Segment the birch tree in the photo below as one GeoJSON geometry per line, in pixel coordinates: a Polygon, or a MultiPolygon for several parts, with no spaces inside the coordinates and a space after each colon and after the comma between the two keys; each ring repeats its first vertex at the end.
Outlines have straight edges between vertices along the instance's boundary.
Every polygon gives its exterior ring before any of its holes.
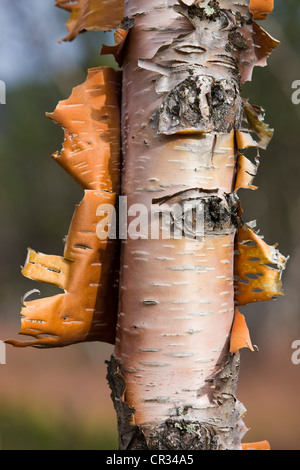
{"type": "Polygon", "coordinates": [[[243,419],[245,411],[236,394],[240,361],[240,348],[254,349],[244,315],[238,309],[252,302],[271,300],[283,294],[281,278],[287,260],[274,245],[268,246],[252,222],[245,222],[238,194],[243,189],[256,189],[253,183],[259,164],[259,150],[266,149],[274,131],[264,122],[264,110],[242,97],[242,85],[251,80],[254,66],[265,66],[268,56],[280,44],[257,24],[273,10],[273,0],[97,0],[57,0],[56,4],[70,13],[65,40],[70,41],[86,30],[115,30],[116,46],[103,46],[101,53],[114,55],[120,69],[97,67],[89,70],[86,81],[73,89],[72,95],[47,116],[63,127],[65,134],[63,146],[53,157],[83,188],[84,194],[71,222],[63,256],[49,256],[30,249],[22,272],[31,279],[54,284],[62,288],[64,293],[48,298],[24,301],[20,333],[34,337],[31,341],[8,340],[13,346],[58,347],[85,341],[102,341],[116,345],[108,364],[107,378],[117,415],[120,449],[225,450],[270,448],[267,442],[241,444],[247,429],[243,419]]]}

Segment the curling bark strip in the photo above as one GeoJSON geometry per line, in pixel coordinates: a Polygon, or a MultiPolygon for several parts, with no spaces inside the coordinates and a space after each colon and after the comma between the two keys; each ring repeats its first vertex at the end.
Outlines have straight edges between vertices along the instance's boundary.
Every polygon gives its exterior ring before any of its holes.
{"type": "Polygon", "coordinates": [[[102,205],[115,206],[120,188],[120,73],[110,68],[95,68],[89,70],[86,81],[74,89],[70,97],[66,100],[59,103],[54,113],[48,113],[49,117],[63,127],[65,134],[62,150],[52,156],[84,190],[84,196],[80,204],[76,207],[67,236],[63,257],[43,254],[30,249],[22,273],[25,277],[38,281],[53,284],[63,289],[64,293],[47,298],[25,301],[21,313],[21,325],[20,334],[32,336],[36,339],[26,341],[8,340],[6,342],[19,347],[33,346],[38,347],[58,347],[85,341],[102,341],[114,344],[118,302],[119,245],[117,241],[104,236],[99,238],[100,230],[106,234],[110,227],[100,222],[105,218],[98,216],[98,207],[102,205]]]}
{"type": "Polygon", "coordinates": [[[250,7],[249,5],[250,10],[253,14],[253,16],[255,20],[259,20],[266,19],[268,14],[272,12],[274,7],[274,0],[250,0],[250,7]]]}
{"type": "Polygon", "coordinates": [[[53,155],[54,160],[84,189],[120,192],[120,98],[119,93],[121,74],[110,67],[89,69],[86,81],[73,89],[71,96],[66,100],[60,102],[53,113],[46,113],[46,115],[65,130],[65,137],[62,149],[53,155]]]}
{"type": "Polygon", "coordinates": [[[65,246],[64,257],[60,258],[46,255],[30,250],[24,267],[22,271],[23,275],[31,279],[54,284],[64,289],[64,293],[50,297],[24,302],[24,306],[21,312],[22,318],[20,334],[34,336],[36,340],[26,341],[9,341],[13,345],[21,347],[31,346],[50,347],[64,346],[78,342],[99,340],[110,343],[114,343],[115,321],[114,313],[117,308],[117,281],[118,251],[113,240],[99,240],[95,228],[99,222],[96,212],[99,205],[105,203],[114,205],[116,195],[112,193],[87,190],[81,203],[76,209],[71,223],[65,246]]]}
{"type": "MultiPolygon", "coordinates": [[[[112,54],[123,69],[121,123],[120,128],[119,90],[120,73],[109,69],[92,69],[85,84],[75,88],[70,98],[60,104],[49,117],[66,129],[63,149],[52,157],[85,189],[85,195],[72,220],[63,258],[29,251],[23,274],[33,279],[53,283],[66,291],[59,296],[24,303],[21,333],[37,337],[34,341],[23,343],[10,340],[16,346],[59,346],[87,340],[100,340],[116,344],[109,363],[107,377],[118,419],[120,449],[268,449],[268,442],[240,444],[247,428],[243,422],[244,408],[236,398],[240,348],[254,349],[245,318],[236,308],[249,303],[271,299],[283,294],[281,277],[287,259],[273,246],[268,246],[251,224],[245,224],[237,192],[242,189],[257,189],[252,183],[259,167],[259,150],[267,147],[274,131],[263,121],[264,111],[241,97],[241,86],[251,78],[254,66],[265,66],[267,58],[279,43],[265,32],[253,19],[263,19],[273,9],[273,0],[203,0],[199,1],[167,0],[112,0],[110,10],[107,1],[79,0],[75,2],[57,0],[56,4],[70,12],[68,41],[84,30],[108,30],[117,26],[115,47],[103,46],[101,54],[112,54]],[[119,294],[115,292],[118,266],[118,243],[97,236],[97,203],[116,202],[120,184],[120,129],[122,142],[123,162],[121,195],[126,197],[128,208],[140,203],[151,213],[152,206],[178,206],[188,213],[189,227],[183,226],[181,238],[166,237],[162,226],[159,238],[143,237],[123,240],[120,263],[119,294]],[[190,208],[191,203],[202,208],[203,222],[201,237],[193,230],[197,216],[190,208]],[[253,147],[257,154],[253,162],[243,154],[253,147]]],[[[173,212],[172,229],[180,227],[182,214],[173,212]]],[[[103,219],[102,231],[107,232],[107,219],[103,219]]]]}
{"type": "Polygon", "coordinates": [[[90,0],[56,0],[56,6],[70,12],[70,17],[66,24],[68,32],[67,36],[62,40],[67,41],[71,41],[80,33],[84,31],[96,31],[101,30],[106,31],[112,29],[117,28],[119,24],[124,18],[124,10],[123,1],[117,0],[90,0]]]}

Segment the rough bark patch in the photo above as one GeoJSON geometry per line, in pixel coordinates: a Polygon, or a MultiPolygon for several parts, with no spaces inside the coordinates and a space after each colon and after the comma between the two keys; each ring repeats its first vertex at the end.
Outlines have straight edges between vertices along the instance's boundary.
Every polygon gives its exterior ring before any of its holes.
{"type": "Polygon", "coordinates": [[[176,232],[176,229],[181,228],[185,237],[192,238],[225,236],[235,230],[240,224],[240,220],[238,214],[239,200],[236,194],[227,194],[221,195],[217,189],[207,190],[200,188],[191,188],[191,189],[174,194],[170,196],[159,198],[154,198],[151,203],[160,205],[162,204],[170,206],[170,216],[172,216],[172,233],[176,232]]]}
{"type": "Polygon", "coordinates": [[[138,432],[138,428],[132,424],[133,422],[133,417],[135,410],[128,405],[123,399],[126,387],[126,383],[124,378],[120,371],[121,363],[116,357],[112,356],[110,361],[105,361],[108,366],[106,379],[107,378],[111,391],[111,396],[117,416],[119,436],[119,447],[121,450],[128,449],[133,439],[138,432]]]}
{"type": "Polygon", "coordinates": [[[205,423],[181,420],[180,419],[176,420],[171,419],[162,424],[143,429],[144,438],[144,442],[141,441],[137,443],[136,450],[221,450],[217,435],[215,429],[211,426],[205,423]]]}
{"type": "Polygon", "coordinates": [[[229,132],[234,128],[238,128],[241,122],[242,102],[237,84],[234,80],[224,79],[217,79],[208,75],[200,75],[195,77],[190,76],[178,85],[170,92],[165,96],[158,112],[158,132],[167,135],[183,132],[185,133],[194,131],[203,132],[229,132]]]}
{"type": "MultiPolygon", "coordinates": [[[[135,410],[124,401],[124,396],[126,388],[126,382],[121,372],[122,362],[112,355],[110,361],[106,361],[108,368],[107,379],[112,391],[111,395],[117,415],[119,434],[119,450],[236,450],[242,448],[240,443],[243,433],[243,424],[241,420],[245,409],[236,399],[236,392],[239,370],[239,354],[230,356],[222,368],[208,383],[208,393],[212,406],[212,417],[211,422],[193,419],[189,418],[191,410],[175,411],[175,415],[171,417],[162,423],[146,423],[140,426],[134,425],[134,416],[135,410]]],[[[192,411],[195,417],[195,410],[192,411]]]]}

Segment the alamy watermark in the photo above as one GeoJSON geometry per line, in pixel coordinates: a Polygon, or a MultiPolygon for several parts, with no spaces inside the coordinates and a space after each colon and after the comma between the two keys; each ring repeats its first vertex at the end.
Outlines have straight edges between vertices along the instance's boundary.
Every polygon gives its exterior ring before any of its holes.
{"type": "Polygon", "coordinates": [[[2,80],[0,80],[0,104],[6,104],[6,85],[4,81],[2,80]]]}
{"type": "Polygon", "coordinates": [[[6,345],[4,341],[0,341],[0,365],[5,365],[6,363],[6,345]]]}
{"type": "Polygon", "coordinates": [[[300,340],[294,340],[291,346],[291,348],[295,350],[292,355],[291,358],[292,363],[295,365],[299,365],[300,363],[300,340]]]}
{"type": "Polygon", "coordinates": [[[300,80],[294,80],[291,87],[294,91],[295,90],[292,94],[291,99],[293,104],[298,105],[300,104],[300,80]]]}
{"type": "Polygon", "coordinates": [[[135,240],[140,239],[181,239],[185,237],[202,240],[204,233],[204,223],[205,205],[201,200],[193,201],[187,201],[170,205],[166,203],[160,204],[152,204],[150,208],[143,204],[137,203],[128,206],[127,200],[127,196],[120,196],[118,200],[118,208],[110,204],[102,204],[98,206],[96,214],[101,218],[97,225],[96,230],[97,235],[100,240],[113,239],[117,239],[124,240],[128,238],[135,240]]]}

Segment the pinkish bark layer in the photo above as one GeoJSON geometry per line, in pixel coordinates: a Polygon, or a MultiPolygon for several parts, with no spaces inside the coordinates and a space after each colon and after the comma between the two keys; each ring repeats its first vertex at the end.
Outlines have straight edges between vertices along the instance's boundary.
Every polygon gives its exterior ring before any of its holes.
{"type": "MultiPolygon", "coordinates": [[[[237,150],[235,132],[240,129],[243,106],[240,95],[241,71],[246,41],[240,30],[252,26],[247,0],[237,2],[205,0],[190,6],[178,0],[126,0],[125,16],[135,20],[127,40],[123,70],[123,107],[122,116],[124,169],[122,179],[122,190],[128,201],[128,207],[141,203],[150,213],[153,205],[178,203],[181,208],[191,201],[203,209],[202,237],[190,232],[179,239],[164,239],[163,229],[158,239],[151,239],[151,233],[145,233],[138,239],[127,238],[123,243],[121,264],[120,299],[115,351],[109,366],[108,377],[119,419],[120,449],[146,448],[173,449],[183,448],[208,449],[241,449],[241,439],[246,429],[241,419],[245,408],[235,399],[239,357],[229,355],[229,337],[234,315],[234,291],[233,282],[234,238],[239,221],[236,212],[237,201],[233,197],[236,175],[237,150]]],[[[173,224],[180,222],[175,213],[173,224]]]]}

